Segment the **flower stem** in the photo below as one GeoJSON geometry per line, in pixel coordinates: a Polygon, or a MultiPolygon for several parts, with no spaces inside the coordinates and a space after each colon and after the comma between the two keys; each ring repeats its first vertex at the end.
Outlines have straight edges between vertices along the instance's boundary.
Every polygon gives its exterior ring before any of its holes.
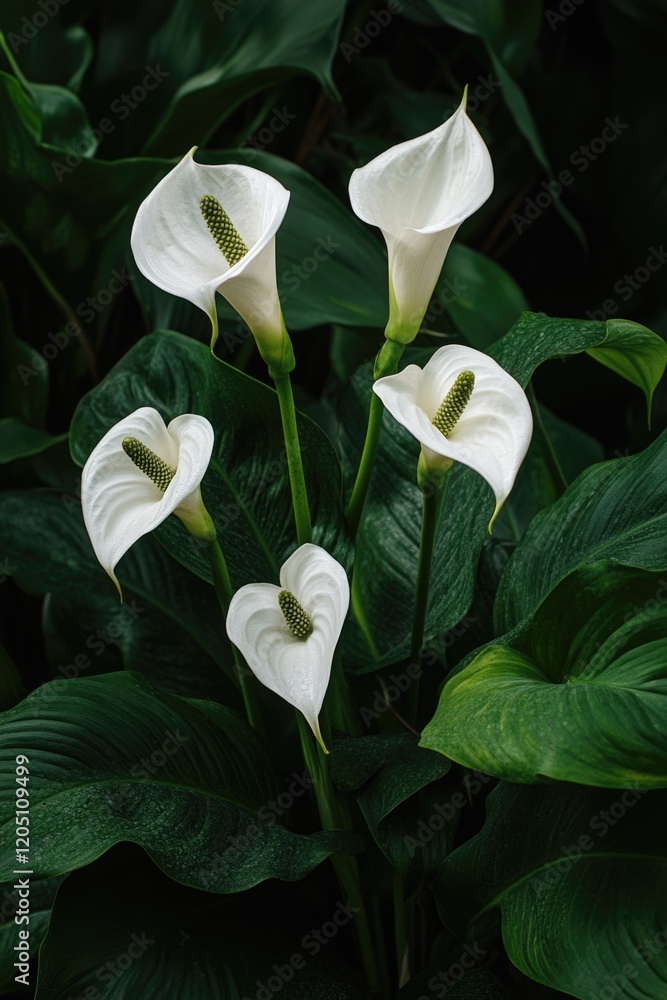
{"type": "Polygon", "coordinates": [[[312,541],[311,521],[300,447],[292,387],[289,374],[274,376],[274,381],[279,401],[287,458],[298,545],[312,541]]]}
{"type": "MultiPolygon", "coordinates": [[[[354,924],[370,991],[375,995],[384,985],[382,966],[377,957],[360,882],[359,868],[354,857],[335,853],[331,859],[340,887],[354,911],[354,924]]],[[[324,829],[352,829],[353,825],[346,805],[334,790],[323,754],[318,750],[308,726],[301,713],[297,711],[297,719],[304,760],[312,781],[321,822],[324,829]]]]}
{"type": "MultiPolygon", "coordinates": [[[[226,618],[233,592],[230,576],[224,555],[217,539],[213,539],[208,546],[209,557],[216,593],[224,618],[226,618]]],[[[247,718],[250,725],[260,733],[264,732],[252,682],[252,675],[237,647],[232,644],[232,648],[236,671],[236,676],[243,699],[247,718]]]]}
{"type": "MultiPolygon", "coordinates": [[[[377,452],[382,423],[383,405],[379,397],[372,391],[366,435],[358,470],[347,511],[347,517],[351,535],[355,536],[359,526],[377,452]]],[[[384,376],[396,373],[405,345],[390,340],[386,340],[376,359],[374,367],[374,381],[384,376]]]]}
{"type": "Polygon", "coordinates": [[[408,982],[410,977],[408,939],[403,876],[397,871],[393,879],[393,894],[395,935],[398,981],[400,988],[408,982]]]}
{"type": "MultiPolygon", "coordinates": [[[[433,486],[425,485],[422,490],[422,520],[413,621],[411,645],[411,663],[420,664],[424,635],[433,551],[437,526],[438,502],[439,491],[433,486]]],[[[419,729],[417,718],[419,693],[419,678],[415,677],[410,691],[409,699],[411,722],[419,729]]]]}

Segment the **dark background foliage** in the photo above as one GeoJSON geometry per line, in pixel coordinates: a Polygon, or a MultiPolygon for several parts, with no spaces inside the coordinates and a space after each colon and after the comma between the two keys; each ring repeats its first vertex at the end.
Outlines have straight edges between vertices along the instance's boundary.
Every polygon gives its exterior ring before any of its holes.
{"type": "MultiPolygon", "coordinates": [[[[667,38],[664,0],[502,0],[301,3],[254,0],[66,0],[11,0],[0,13],[5,42],[0,61],[5,83],[0,111],[0,262],[0,469],[5,489],[51,487],[76,494],[78,475],[65,439],[77,403],[143,337],[158,325],[207,341],[206,319],[180,303],[152,293],[136,272],[127,241],[136,206],[161,176],[195,144],[218,162],[234,158],[264,168],[263,153],[297,164],[346,207],[349,173],[388,146],[434,128],[456,107],[467,83],[470,114],[490,147],[497,183],[491,200],[460,230],[458,242],[478,253],[463,257],[453,250],[440,287],[445,306],[434,310],[417,344],[432,347],[434,332],[484,348],[511,325],[523,308],[576,319],[630,318],[664,335],[667,330],[663,271],[667,189],[664,152],[664,54],[667,38]],[[125,100],[151,67],[164,79],[132,107],[125,100]],[[81,326],[45,363],[34,361],[73,320],[81,326]],[[114,271],[129,277],[108,302],[105,292],[114,271]],[[42,112],[41,153],[29,109],[31,101],[42,112]],[[104,121],[112,123],[93,150],[86,136],[104,121]],[[570,179],[556,195],[556,181],[566,170],[570,179]]],[[[350,292],[351,306],[334,326],[310,303],[328,282],[327,265],[282,290],[294,305],[295,383],[300,405],[325,423],[324,406],[358,362],[370,359],[380,343],[384,294],[379,235],[359,234],[357,247],[345,247],[361,284],[350,292]],[[357,326],[351,309],[366,304],[374,318],[357,326]]],[[[662,429],[667,411],[664,388],[656,393],[650,431],[640,391],[584,355],[545,367],[535,377],[536,394],[555,414],[598,439],[607,458],[637,451],[662,429]]],[[[43,599],[13,585],[11,557],[0,563],[2,604],[0,642],[21,669],[21,686],[28,691],[48,679],[66,646],[67,626],[43,599]]],[[[230,313],[223,310],[219,354],[262,380],[265,369],[230,313]]],[[[303,259],[311,252],[318,202],[315,196],[303,209],[303,259]]],[[[558,995],[522,979],[515,988],[535,998],[558,995]]],[[[265,885],[252,891],[268,913],[276,903],[265,885]]],[[[114,669],[121,657],[111,643],[100,669],[114,669]]],[[[318,886],[306,885],[314,912],[322,905],[318,886]]],[[[278,236],[278,252],[298,235],[278,236]]],[[[305,896],[283,904],[298,913],[305,896]]],[[[81,886],[73,883],[69,905],[74,906],[81,886]]]]}

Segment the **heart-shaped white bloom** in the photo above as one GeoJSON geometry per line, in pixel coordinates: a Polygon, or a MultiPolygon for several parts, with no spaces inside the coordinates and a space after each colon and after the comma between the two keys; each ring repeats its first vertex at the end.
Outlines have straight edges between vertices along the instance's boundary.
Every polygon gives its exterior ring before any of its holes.
{"type": "Polygon", "coordinates": [[[421,444],[426,467],[437,473],[446,460],[461,462],[479,473],[489,484],[496,498],[496,508],[489,524],[489,531],[511,489],[530,443],[533,424],[530,406],[522,386],[495,361],[483,353],[461,345],[447,345],[436,351],[423,369],[411,364],[397,374],[379,379],[372,387],[389,411],[421,444]],[[473,372],[474,386],[469,399],[451,432],[446,437],[432,422],[457,379],[464,372],[473,372]]]}
{"type": "Polygon", "coordinates": [[[381,229],[388,248],[390,314],[386,334],[387,338],[404,344],[413,340],[419,329],[452,241],[459,226],[487,200],[493,189],[493,167],[487,147],[465,111],[465,100],[450,118],[432,132],[394,146],[351,174],[349,193],[353,210],[362,220],[381,229]]]}
{"type": "Polygon", "coordinates": [[[142,407],[113,426],[94,448],[84,466],[81,484],[81,496],[84,522],[98,560],[120,590],[114,569],[119,560],[137,540],[157,527],[173,512],[180,518],[191,533],[204,538],[213,538],[215,531],[201,499],[200,484],[210,461],[214,440],[213,428],[206,418],[191,414],[179,415],[167,426],[158,411],[151,407],[142,407]],[[123,448],[123,441],[135,438],[175,472],[163,491],[134,462],[123,448]]]}
{"type": "Polygon", "coordinates": [[[327,752],[320,730],[318,718],[329,682],[334,652],[349,607],[350,591],[346,574],[342,566],[320,546],[308,543],[297,549],[284,564],[280,572],[280,586],[264,583],[246,585],[235,594],[230,604],[227,620],[227,632],[260,682],[302,712],[323,750],[327,752]],[[308,618],[312,631],[304,638],[293,634],[279,601],[279,595],[289,592],[308,618]]]}
{"type": "Polygon", "coordinates": [[[275,236],[287,210],[290,194],[277,180],[261,171],[244,165],[203,165],[194,161],[195,146],[158,184],[138,208],[131,235],[131,244],[136,263],[143,275],[163,290],[189,300],[207,313],[213,326],[212,348],[217,337],[216,291],[223,295],[249,326],[260,347],[274,353],[281,349],[284,327],[277,288],[275,257],[275,236]],[[236,263],[230,264],[214,238],[202,213],[201,199],[208,195],[216,199],[227,214],[247,250],[236,263]]]}

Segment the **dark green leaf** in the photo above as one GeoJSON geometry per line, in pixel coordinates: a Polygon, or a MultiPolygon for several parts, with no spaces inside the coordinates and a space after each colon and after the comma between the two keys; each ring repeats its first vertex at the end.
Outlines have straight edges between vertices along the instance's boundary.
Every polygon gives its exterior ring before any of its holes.
{"type": "Polygon", "coordinates": [[[345,849],[351,841],[334,833],[318,833],[308,837],[289,833],[267,809],[277,790],[269,758],[256,735],[234,712],[209,702],[182,699],[159,691],[135,673],[125,672],[46,685],[1,717],[0,753],[4,760],[1,794],[4,837],[0,854],[0,878],[9,879],[16,863],[10,832],[14,827],[11,805],[16,790],[10,765],[18,751],[29,757],[31,817],[30,867],[38,878],[82,867],[122,840],[143,846],[160,868],[178,882],[215,892],[240,892],[267,878],[300,879],[336,849],[345,849]]]}
{"type": "MultiPolygon", "coordinates": [[[[364,1000],[365,994],[345,967],[335,941],[324,947],[301,929],[303,903],[288,886],[280,886],[280,896],[263,886],[226,899],[179,887],[159,873],[139,850],[117,849],[88,868],[70,875],[58,892],[48,935],[41,953],[37,1000],[60,1000],[94,994],[100,1000],[165,1000],[177,997],[181,1000],[240,1000],[244,997],[256,997],[262,988],[272,995],[270,987],[280,982],[280,996],[288,1000],[364,1000]]],[[[321,919],[310,909],[307,926],[319,925],[335,913],[343,929],[350,919],[334,903],[321,919]]]]}
{"type": "Polygon", "coordinates": [[[67,439],[67,435],[54,436],[23,423],[15,418],[0,419],[0,464],[6,464],[17,459],[34,456],[67,439]]]}
{"type": "MultiPolygon", "coordinates": [[[[163,331],[144,337],[79,405],[72,423],[72,449],[75,460],[83,465],[90,451],[112,425],[141,406],[155,406],[167,421],[183,413],[204,414],[217,432],[214,454],[202,487],[203,497],[217,527],[234,586],[275,579],[283,562],[296,546],[291,496],[276,392],[212,356],[208,347],[179,334],[163,331]]],[[[308,418],[300,417],[299,427],[315,540],[333,553],[346,542],[342,518],[338,459],[323,432],[308,418]]],[[[157,536],[178,560],[205,579],[212,580],[205,548],[195,543],[175,517],[158,528],[157,536]]]]}
{"type": "Polygon", "coordinates": [[[223,698],[228,703],[238,697],[222,671],[229,649],[213,588],[187,573],[155,542],[147,538],[134,545],[118,572],[126,603],[121,604],[115,587],[97,561],[82,521],[79,502],[75,497],[48,491],[29,491],[0,495],[0,551],[6,556],[17,583],[33,593],[52,593],[54,603],[76,626],[76,637],[63,650],[58,672],[61,677],[79,677],[99,672],[108,650],[119,648],[126,666],[144,673],[158,685],[179,693],[223,698]]]}
{"type": "Polygon", "coordinates": [[[667,949],[665,945],[667,886],[666,842],[663,833],[666,801],[663,792],[605,791],[560,785],[530,788],[502,784],[489,798],[488,819],[481,833],[453,853],[444,863],[438,885],[439,906],[446,923],[483,940],[490,909],[500,906],[504,944],[512,961],[529,977],[582,1000],[598,1000],[607,996],[625,1000],[663,995],[667,981],[667,949]]]}
{"type": "Polygon", "coordinates": [[[553,591],[526,625],[485,648],[445,684],[435,716],[422,733],[421,745],[444,754],[462,764],[510,781],[529,782],[551,779],[608,787],[666,787],[667,781],[667,581],[657,575],[605,562],[588,565],[571,574],[553,591]]]}
{"type": "Polygon", "coordinates": [[[332,95],[335,91],[330,69],[338,38],[339,27],[346,0],[323,0],[304,9],[297,0],[255,0],[251,6],[229,0],[177,0],[161,28],[151,41],[150,59],[162,65],[169,81],[162,84],[166,92],[158,101],[148,102],[145,110],[156,125],[145,149],[153,155],[176,155],[196,142],[204,144],[216,128],[237,106],[258,91],[299,72],[314,76],[332,95]]]}
{"type": "Polygon", "coordinates": [[[517,284],[506,271],[491,259],[455,241],[449,250],[434,300],[429,308],[432,315],[435,310],[435,302],[439,299],[444,305],[447,312],[458,329],[472,346],[480,350],[485,350],[512,327],[527,308],[526,299],[517,284]]]}
{"type": "Polygon", "coordinates": [[[667,435],[663,435],[640,455],[603,462],[585,471],[553,506],[536,517],[515,552],[502,577],[495,608],[497,634],[507,632],[531,614],[558,582],[580,565],[607,559],[625,565],[657,570],[667,569],[667,553],[665,525],[667,521],[667,487],[664,474],[664,460],[667,435]]]}

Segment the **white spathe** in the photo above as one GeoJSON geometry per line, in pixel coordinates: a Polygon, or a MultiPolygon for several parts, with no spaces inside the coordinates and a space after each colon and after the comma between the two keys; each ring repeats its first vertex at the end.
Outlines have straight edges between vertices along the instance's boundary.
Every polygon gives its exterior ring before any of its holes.
{"type": "Polygon", "coordinates": [[[256,338],[270,348],[272,340],[282,341],[284,327],[276,282],[275,237],[287,210],[290,194],[276,179],[258,169],[237,164],[205,165],[194,161],[195,146],[158,184],[139,207],[132,229],[131,246],[137,265],[144,276],[163,290],[189,300],[207,313],[213,326],[212,348],[218,331],[215,295],[218,291],[243,318],[256,338]],[[200,201],[205,193],[213,196],[220,202],[249,251],[231,267],[214,239],[201,212],[200,201]]]}
{"type": "Polygon", "coordinates": [[[227,618],[227,631],[230,639],[239,649],[259,681],[302,713],[323,750],[327,752],[321,733],[318,719],[329,682],[334,654],[349,606],[350,592],[346,574],[342,566],[320,546],[308,543],[298,548],[283,565],[280,574],[280,586],[266,583],[250,584],[243,587],[232,597],[227,618]],[[312,622],[312,633],[306,638],[297,638],[289,629],[278,601],[280,590],[288,590],[301,605],[312,622]]]}
{"type": "Polygon", "coordinates": [[[496,361],[479,351],[460,345],[447,345],[436,351],[423,369],[411,364],[397,374],[378,379],[373,388],[387,409],[421,444],[425,466],[437,472],[443,460],[458,461],[473,469],[487,481],[495,495],[496,506],[489,525],[489,531],[511,489],[531,441],[533,423],[530,405],[523,389],[496,361]],[[470,370],[476,375],[472,395],[450,435],[446,437],[431,422],[459,374],[470,370]]]}
{"type": "Polygon", "coordinates": [[[155,529],[172,513],[181,518],[191,532],[202,537],[212,537],[213,528],[201,498],[200,485],[209,463],[214,443],[214,430],[207,418],[192,414],[182,414],[166,425],[158,411],[151,407],[141,407],[113,426],[94,448],[84,466],[81,484],[81,496],[84,522],[98,560],[120,590],[114,570],[119,560],[139,538],[155,529]],[[165,492],[160,490],[123,450],[122,443],[127,436],[136,438],[176,471],[165,492]]]}
{"type": "Polygon", "coordinates": [[[465,111],[465,96],[462,104],[448,120],[431,132],[393,147],[353,172],[348,186],[352,209],[362,220],[381,229],[388,251],[390,313],[386,337],[407,344],[416,336],[432,295],[451,243],[460,224],[477,210],[492,193],[494,180],[492,163],[487,147],[465,111]]]}

